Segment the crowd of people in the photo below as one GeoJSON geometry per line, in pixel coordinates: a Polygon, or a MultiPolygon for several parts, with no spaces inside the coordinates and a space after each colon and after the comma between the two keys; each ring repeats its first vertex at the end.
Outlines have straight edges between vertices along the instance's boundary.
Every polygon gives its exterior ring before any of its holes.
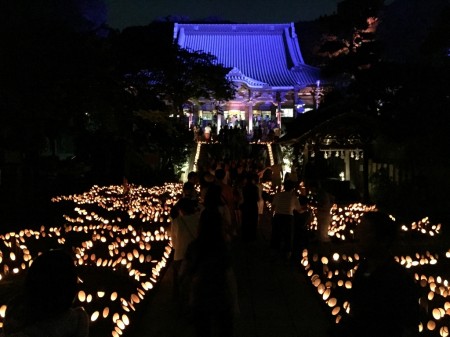
{"type": "Polygon", "coordinates": [[[234,318],[239,309],[237,297],[236,281],[233,267],[231,249],[231,242],[237,234],[233,220],[234,216],[231,208],[233,204],[233,192],[222,187],[225,172],[218,170],[216,176],[209,175],[202,177],[202,182],[199,194],[197,190],[199,179],[198,174],[191,172],[188,176],[188,180],[183,187],[183,195],[177,203],[173,206],[171,214],[171,233],[174,250],[173,279],[173,297],[177,304],[180,314],[190,314],[196,330],[197,336],[211,336],[214,327],[220,332],[220,336],[232,336],[234,318]]]}
{"type": "Polygon", "coordinates": [[[194,136],[194,141],[207,141],[205,142],[216,141],[226,144],[233,142],[233,138],[245,139],[248,141],[256,141],[254,142],[263,141],[273,141],[281,136],[281,130],[275,120],[258,118],[255,118],[252,129],[250,130],[242,123],[235,122],[226,123],[218,128],[217,124],[210,122],[205,124],[204,126],[200,125],[193,125],[192,129],[194,136]]]}
{"type": "Polygon", "coordinates": [[[308,205],[308,199],[303,195],[300,199],[294,191],[296,184],[293,180],[286,180],[284,187],[272,197],[263,191],[261,178],[266,170],[259,171],[253,165],[239,165],[240,169],[233,172],[229,166],[220,164],[209,166],[207,170],[189,173],[183,187],[183,194],[177,203],[171,209],[171,233],[174,250],[173,273],[173,295],[180,314],[191,314],[198,336],[210,336],[213,328],[221,331],[220,336],[232,336],[234,316],[240,311],[231,251],[233,241],[238,240],[250,245],[257,240],[258,229],[269,209],[265,204],[269,203],[273,212],[272,248],[283,253],[288,261],[294,258],[292,251],[300,252],[307,244],[307,227],[312,218],[308,205]]]}
{"type": "MultiPolygon", "coordinates": [[[[257,240],[258,225],[263,214],[270,217],[272,229],[269,247],[288,263],[300,261],[303,249],[311,246],[312,239],[319,244],[328,244],[329,238],[323,238],[325,231],[320,225],[314,238],[308,227],[312,219],[310,199],[305,193],[298,193],[298,182],[288,179],[283,180],[282,188],[272,195],[263,195],[257,171],[243,172],[232,183],[226,170],[220,167],[213,172],[191,172],[184,188],[183,196],[173,209],[172,232],[177,266],[174,270],[174,295],[183,313],[189,307],[198,336],[211,336],[214,329],[219,331],[219,336],[233,336],[234,319],[239,311],[239,302],[231,252],[233,239],[251,243],[257,240]],[[186,200],[190,203],[189,210],[184,209],[186,200]]],[[[383,212],[367,212],[355,235],[363,259],[355,275],[351,301],[351,312],[341,325],[330,331],[330,336],[360,336],[367,326],[371,327],[365,336],[416,336],[420,311],[418,300],[418,290],[411,275],[394,261],[390,248],[395,239],[397,225],[383,212]]],[[[330,221],[328,216],[332,197],[319,183],[310,186],[316,197],[317,218],[324,218],[320,221],[330,221]]]]}

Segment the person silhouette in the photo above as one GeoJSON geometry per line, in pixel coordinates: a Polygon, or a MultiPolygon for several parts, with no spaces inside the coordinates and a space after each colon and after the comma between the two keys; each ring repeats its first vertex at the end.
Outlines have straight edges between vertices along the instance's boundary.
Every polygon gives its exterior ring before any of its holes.
{"type": "Polygon", "coordinates": [[[3,332],[5,337],[13,336],[42,337],[87,337],[89,333],[89,318],[83,307],[71,307],[78,291],[76,267],[72,258],[67,252],[58,249],[47,251],[36,257],[27,272],[22,292],[16,296],[8,303],[4,321],[3,332]]]}
{"type": "Polygon", "coordinates": [[[201,212],[199,224],[198,237],[188,246],[185,257],[186,262],[184,272],[191,281],[190,302],[194,326],[198,337],[209,337],[213,335],[213,331],[217,330],[220,337],[232,337],[234,330],[234,317],[238,312],[237,288],[232,261],[231,253],[225,237],[223,222],[223,216],[217,207],[207,207],[201,212]]]}
{"type": "Polygon", "coordinates": [[[196,207],[195,201],[187,198],[182,198],[178,204],[178,209],[179,215],[172,220],[171,228],[172,242],[174,250],[174,255],[172,264],[173,274],[173,292],[174,300],[178,303],[180,312],[181,314],[187,305],[185,284],[180,276],[180,269],[182,265],[188,245],[197,237],[200,212],[196,207]]]}

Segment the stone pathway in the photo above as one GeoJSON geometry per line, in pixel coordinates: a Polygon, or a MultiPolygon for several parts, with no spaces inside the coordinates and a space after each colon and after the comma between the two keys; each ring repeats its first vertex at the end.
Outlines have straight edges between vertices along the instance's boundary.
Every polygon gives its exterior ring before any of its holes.
{"type": "MultiPolygon", "coordinates": [[[[331,324],[331,319],[324,309],[323,304],[299,267],[287,264],[269,248],[270,228],[267,220],[264,226],[259,229],[258,240],[250,244],[244,244],[238,237],[233,245],[234,264],[238,287],[240,313],[236,320],[235,337],[325,337],[331,324]]],[[[153,336],[164,337],[195,337],[193,327],[188,320],[177,316],[174,304],[171,299],[172,271],[169,267],[153,297],[150,301],[140,320],[129,333],[129,337],[153,336]]]]}

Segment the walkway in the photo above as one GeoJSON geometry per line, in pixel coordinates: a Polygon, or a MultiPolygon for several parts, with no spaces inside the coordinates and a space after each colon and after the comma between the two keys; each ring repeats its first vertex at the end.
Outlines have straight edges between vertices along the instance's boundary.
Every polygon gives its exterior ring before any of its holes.
{"type": "MultiPolygon", "coordinates": [[[[235,269],[238,285],[238,290],[240,306],[240,314],[236,319],[235,337],[322,337],[327,336],[327,331],[330,325],[329,315],[324,311],[323,303],[313,291],[310,281],[306,279],[298,266],[294,267],[283,262],[278,256],[273,254],[269,247],[270,224],[267,220],[260,229],[257,242],[246,244],[237,239],[234,245],[235,269]]],[[[169,267],[155,295],[151,300],[140,321],[130,333],[130,337],[154,336],[163,337],[194,337],[193,326],[186,320],[177,318],[173,304],[171,300],[172,272],[169,267]]]]}

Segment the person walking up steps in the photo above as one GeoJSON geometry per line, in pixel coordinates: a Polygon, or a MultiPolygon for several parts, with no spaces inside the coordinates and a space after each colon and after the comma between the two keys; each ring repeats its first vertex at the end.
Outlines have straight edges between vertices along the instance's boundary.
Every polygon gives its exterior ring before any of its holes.
{"type": "Polygon", "coordinates": [[[196,204],[193,200],[186,198],[182,198],[178,203],[178,216],[172,220],[171,229],[171,234],[174,251],[174,256],[172,264],[173,276],[173,297],[178,306],[179,313],[183,313],[187,306],[187,290],[185,289],[185,285],[180,275],[180,270],[183,263],[188,245],[197,238],[198,232],[200,213],[196,208],[196,204]]]}
{"type": "Polygon", "coordinates": [[[301,207],[299,201],[294,192],[295,183],[289,180],[284,182],[284,191],[276,193],[273,199],[272,204],[273,215],[272,224],[271,246],[272,248],[281,252],[286,260],[290,259],[292,251],[293,223],[294,219],[294,210],[301,211],[301,207]]]}

